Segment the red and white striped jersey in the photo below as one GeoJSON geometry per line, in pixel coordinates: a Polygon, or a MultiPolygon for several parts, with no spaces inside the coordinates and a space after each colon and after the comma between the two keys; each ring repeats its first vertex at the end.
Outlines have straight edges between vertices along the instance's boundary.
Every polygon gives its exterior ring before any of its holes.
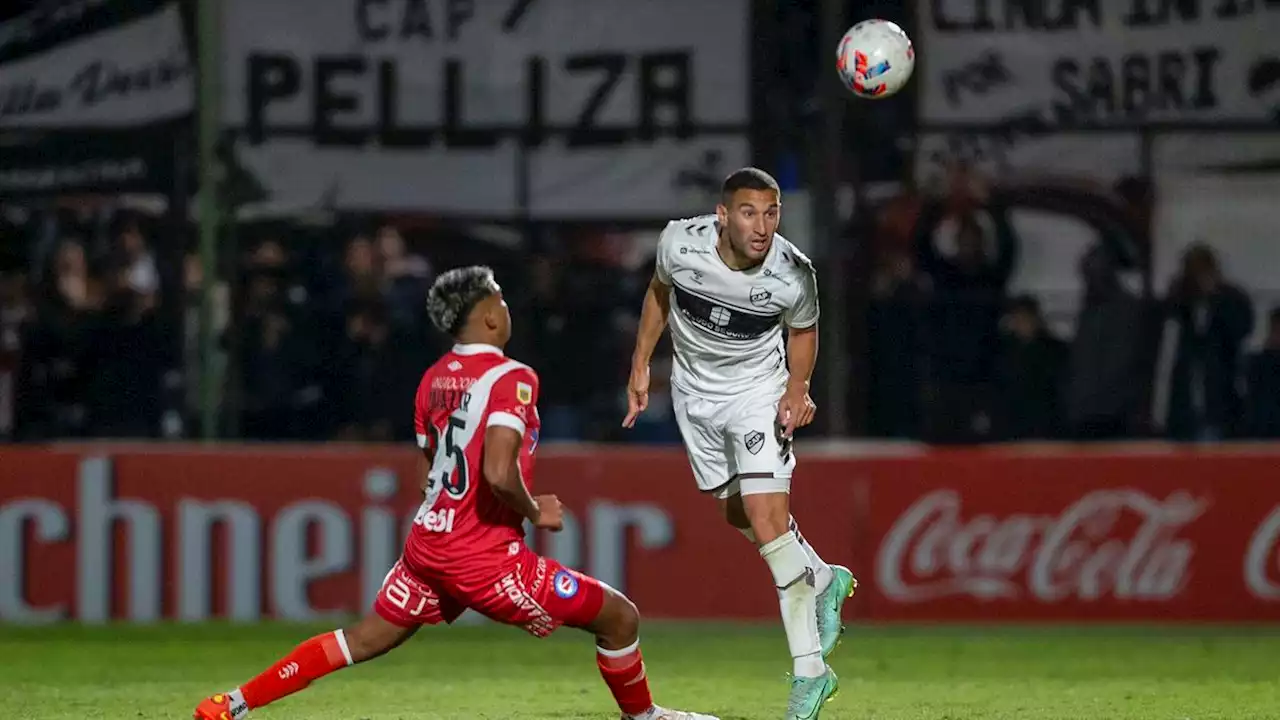
{"type": "Polygon", "coordinates": [[[405,549],[410,562],[418,567],[442,568],[508,554],[512,543],[523,539],[522,518],[494,496],[482,474],[485,430],[493,425],[513,429],[523,436],[518,461],[524,484],[532,489],[535,455],[540,425],[536,405],[539,387],[538,376],[531,367],[506,357],[499,348],[485,345],[457,345],[426,371],[418,389],[415,404],[415,420],[418,443],[431,458],[426,496],[417,514],[405,549]]]}

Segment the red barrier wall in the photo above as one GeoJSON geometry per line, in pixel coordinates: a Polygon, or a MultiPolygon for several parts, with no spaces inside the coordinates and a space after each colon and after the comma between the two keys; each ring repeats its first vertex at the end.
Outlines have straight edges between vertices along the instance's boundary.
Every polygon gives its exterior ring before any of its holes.
{"type": "MultiPolygon", "coordinates": [[[[1210,452],[1155,450],[1142,453],[1002,450],[947,451],[893,459],[801,457],[792,505],[804,533],[827,559],[851,565],[863,585],[848,610],[853,619],[914,621],[1075,620],[1280,621],[1280,448],[1210,452]]],[[[0,622],[40,623],[68,619],[306,619],[364,611],[395,556],[417,503],[414,450],[402,448],[174,448],[170,446],[98,446],[58,449],[0,448],[0,622]]],[[[773,618],[778,611],[767,571],[751,546],[720,520],[713,500],[697,493],[680,450],[593,449],[573,451],[549,449],[539,461],[539,491],[557,493],[573,513],[564,533],[532,536],[531,544],[628,592],[650,618],[773,618]]]]}

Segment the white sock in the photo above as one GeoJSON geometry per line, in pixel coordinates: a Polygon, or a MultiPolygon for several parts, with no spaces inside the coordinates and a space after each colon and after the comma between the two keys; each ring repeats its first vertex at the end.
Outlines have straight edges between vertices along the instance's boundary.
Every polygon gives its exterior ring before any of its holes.
{"type": "Polygon", "coordinates": [[[248,707],[246,702],[240,689],[237,688],[227,693],[232,720],[243,720],[248,714],[248,707]]]}
{"type": "Polygon", "coordinates": [[[790,528],[796,535],[809,560],[810,564],[814,569],[816,593],[820,594],[826,590],[834,576],[830,566],[817,554],[815,549],[811,546],[800,532],[795,518],[790,517],[790,528]]]}
{"type": "Polygon", "coordinates": [[[778,592],[784,629],[793,661],[793,673],[800,677],[819,677],[825,672],[817,626],[817,594],[814,583],[814,571],[796,533],[788,532],[760,547],[760,552],[772,572],[778,592]]]}

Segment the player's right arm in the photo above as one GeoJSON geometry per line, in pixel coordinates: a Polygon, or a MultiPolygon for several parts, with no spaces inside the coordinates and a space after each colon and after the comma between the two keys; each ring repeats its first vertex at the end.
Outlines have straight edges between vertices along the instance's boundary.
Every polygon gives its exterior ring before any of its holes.
{"type": "Polygon", "coordinates": [[[623,427],[631,428],[640,413],[647,408],[649,384],[649,364],[655,347],[667,325],[670,309],[671,276],[667,257],[669,248],[672,222],[663,233],[658,246],[654,274],[645,293],[636,339],[628,388],[628,413],[623,422],[623,427]]]}
{"type": "Polygon", "coordinates": [[[535,499],[530,493],[522,477],[519,459],[525,428],[525,419],[535,406],[538,384],[537,376],[529,368],[510,372],[496,383],[492,391],[482,456],[482,474],[495,497],[537,527],[559,530],[562,525],[560,503],[554,495],[545,495],[535,499]]]}

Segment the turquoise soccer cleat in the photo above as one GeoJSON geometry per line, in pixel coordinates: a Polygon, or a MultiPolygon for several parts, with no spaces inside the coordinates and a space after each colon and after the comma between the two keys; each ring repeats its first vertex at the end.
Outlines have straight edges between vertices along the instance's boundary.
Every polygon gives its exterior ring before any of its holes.
{"type": "Polygon", "coordinates": [[[839,644],[845,628],[842,622],[842,609],[846,599],[853,596],[859,583],[848,568],[838,565],[831,565],[833,579],[817,600],[817,623],[823,658],[829,656],[839,644]]]}
{"type": "Polygon", "coordinates": [[[815,678],[797,677],[792,678],[787,710],[784,720],[817,720],[824,705],[837,695],[839,686],[838,677],[829,666],[823,675],[815,678]]]}

